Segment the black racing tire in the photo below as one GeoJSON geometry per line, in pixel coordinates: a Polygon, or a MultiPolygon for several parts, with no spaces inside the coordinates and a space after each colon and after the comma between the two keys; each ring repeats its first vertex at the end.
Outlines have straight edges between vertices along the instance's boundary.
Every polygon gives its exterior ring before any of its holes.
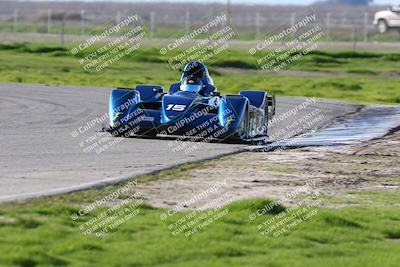
{"type": "Polygon", "coordinates": [[[246,107],[245,114],[242,119],[240,123],[240,125],[239,129],[240,129],[238,133],[238,138],[243,141],[245,141],[248,139],[249,133],[249,124],[248,126],[249,120],[249,109],[248,104],[246,107]]]}
{"type": "Polygon", "coordinates": [[[269,102],[267,98],[267,105],[265,107],[265,111],[264,109],[265,114],[264,125],[262,127],[264,128],[263,135],[267,136],[268,132],[268,123],[271,118],[269,118],[269,104],[268,104],[269,102]]]}
{"type": "Polygon", "coordinates": [[[108,132],[114,137],[124,137],[124,133],[118,132],[120,131],[116,128],[117,129],[113,129],[108,132]]]}
{"type": "Polygon", "coordinates": [[[123,134],[117,133],[109,133],[114,137],[124,137],[123,134]]]}
{"type": "Polygon", "coordinates": [[[138,136],[145,137],[149,137],[153,138],[157,136],[158,132],[154,127],[153,129],[142,131],[141,131],[135,134],[138,136]]]}
{"type": "Polygon", "coordinates": [[[137,132],[130,132],[130,130],[126,130],[122,132],[118,129],[114,129],[109,133],[114,137],[125,137],[127,138],[133,136],[133,135],[145,137],[156,137],[156,136],[158,133],[156,129],[155,128],[153,129],[145,130],[137,132]]]}

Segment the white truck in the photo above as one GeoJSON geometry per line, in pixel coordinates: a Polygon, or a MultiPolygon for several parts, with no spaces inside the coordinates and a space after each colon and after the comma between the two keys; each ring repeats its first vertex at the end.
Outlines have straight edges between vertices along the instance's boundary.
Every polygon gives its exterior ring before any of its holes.
{"type": "Polygon", "coordinates": [[[393,6],[393,7],[389,9],[384,11],[380,11],[375,14],[373,23],[378,27],[378,31],[381,33],[385,33],[386,32],[390,29],[395,29],[400,30],[400,5],[396,6],[393,6]]]}

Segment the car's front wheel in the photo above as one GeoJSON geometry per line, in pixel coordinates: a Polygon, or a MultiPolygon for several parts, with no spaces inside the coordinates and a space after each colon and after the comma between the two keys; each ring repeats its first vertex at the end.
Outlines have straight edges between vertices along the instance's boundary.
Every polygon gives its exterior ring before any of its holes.
{"type": "Polygon", "coordinates": [[[152,129],[140,131],[134,134],[138,135],[137,136],[153,138],[157,136],[158,132],[155,127],[152,129]]]}
{"type": "Polygon", "coordinates": [[[378,31],[381,33],[386,33],[388,29],[388,26],[385,20],[382,19],[378,21],[378,31]]]}

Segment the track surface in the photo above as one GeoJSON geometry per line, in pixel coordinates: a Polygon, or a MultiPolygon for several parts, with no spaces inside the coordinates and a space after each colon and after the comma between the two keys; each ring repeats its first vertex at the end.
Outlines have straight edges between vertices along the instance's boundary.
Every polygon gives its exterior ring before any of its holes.
{"type": "MultiPolygon", "coordinates": [[[[115,144],[98,155],[96,149],[107,143],[103,143],[90,151],[84,151],[93,140],[87,141],[91,136],[96,136],[96,130],[101,129],[101,124],[97,123],[84,133],[72,138],[71,133],[75,130],[83,129],[86,123],[107,113],[109,90],[104,88],[65,86],[55,86],[5,83],[0,85],[0,109],[1,113],[0,126],[1,130],[0,141],[0,201],[16,200],[30,197],[63,193],[119,181],[131,177],[171,167],[179,164],[207,159],[241,151],[245,146],[232,144],[213,144],[175,142],[166,140],[131,138],[126,139],[112,138],[107,141],[115,144]],[[174,153],[181,144],[194,150],[185,154],[185,148],[174,153]]],[[[329,100],[317,100],[315,104],[310,105],[289,118],[274,124],[270,134],[279,140],[279,131],[291,126],[296,119],[301,117],[318,108],[325,118],[314,125],[320,127],[337,117],[357,111],[358,106],[329,100]]],[[[277,97],[277,115],[283,114],[304,102],[305,98],[291,97],[277,97]]],[[[94,143],[103,139],[95,138],[94,143]]],[[[291,130],[292,134],[300,132],[291,130]]]]}

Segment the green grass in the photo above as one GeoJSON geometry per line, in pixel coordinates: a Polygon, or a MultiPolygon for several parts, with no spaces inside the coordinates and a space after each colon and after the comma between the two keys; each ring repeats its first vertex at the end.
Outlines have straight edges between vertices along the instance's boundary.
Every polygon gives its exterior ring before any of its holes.
{"type": "MultiPolygon", "coordinates": [[[[180,212],[163,220],[159,219],[161,215],[166,213],[166,209],[154,208],[146,204],[141,204],[139,214],[123,223],[105,236],[85,235],[78,229],[80,225],[93,219],[112,206],[116,201],[111,201],[73,222],[70,216],[94,201],[99,200],[123,187],[127,183],[123,183],[76,193],[4,204],[0,204],[0,266],[15,266],[19,267],[40,266],[228,266],[284,266],[311,267],[328,266],[371,267],[380,266],[384,267],[397,266],[400,259],[400,216],[399,209],[400,195],[394,191],[357,192],[347,196],[321,196],[322,202],[331,205],[350,204],[345,208],[315,208],[318,213],[279,236],[262,236],[257,229],[258,225],[289,210],[285,207],[279,205],[264,215],[257,217],[255,221],[249,221],[249,215],[268,204],[270,200],[263,199],[241,200],[233,203],[221,209],[229,213],[187,238],[184,234],[174,235],[168,230],[170,225],[189,215],[189,212],[180,212]]],[[[181,179],[187,177],[194,171],[214,163],[207,162],[186,164],[154,174],[138,177],[138,185],[155,180],[181,179]]],[[[135,191],[125,192],[118,197],[120,201],[127,199],[135,191]]],[[[199,217],[211,211],[207,210],[199,213],[199,217]]],[[[125,205],[118,210],[129,207],[125,205]]]]}
{"type": "MultiPolygon", "coordinates": [[[[61,196],[0,205],[0,266],[185,266],[350,266],[397,266],[400,259],[400,215],[396,206],[379,206],[386,193],[378,192],[370,193],[378,200],[371,205],[338,209],[318,208],[315,216],[277,237],[260,235],[257,231],[257,225],[271,218],[277,213],[282,212],[285,208],[261,216],[251,223],[248,219],[250,214],[267,204],[267,200],[257,199],[236,202],[227,206],[228,214],[192,236],[186,237],[182,234],[174,237],[168,229],[168,225],[185,216],[189,212],[181,212],[162,221],[159,216],[166,211],[142,204],[139,214],[121,225],[106,236],[100,238],[93,235],[84,236],[69,216],[85,204],[98,199],[115,190],[118,186],[109,186],[99,190],[93,190],[61,196]]],[[[77,221],[84,222],[99,215],[106,207],[100,207],[77,221]]],[[[173,176],[176,170],[171,170],[158,176],[173,176]]],[[[392,193],[391,197],[400,201],[400,196],[392,193]]],[[[158,179],[157,177],[147,176],[144,180],[158,179]]],[[[186,166],[184,171],[188,171],[193,166],[186,166]]]]}
{"type": "MultiPolygon", "coordinates": [[[[256,70],[255,59],[247,51],[229,50],[214,59],[210,66],[211,73],[219,90],[226,93],[236,93],[243,89],[262,89],[278,95],[312,96],[324,98],[333,98],[345,101],[368,103],[400,103],[400,84],[398,78],[385,75],[389,73],[398,72],[398,62],[400,54],[333,52],[321,52],[307,56],[300,62],[292,66],[290,70],[324,71],[329,73],[320,77],[307,77],[307,75],[279,76],[256,70]],[[233,73],[229,70],[222,71],[224,67],[237,68],[233,73]],[[342,73],[347,75],[337,76],[342,73]]],[[[178,71],[172,70],[166,61],[168,57],[159,55],[158,48],[143,48],[130,57],[115,64],[102,72],[84,71],[76,59],[71,56],[66,48],[46,46],[35,44],[28,45],[4,44],[0,46],[0,82],[12,82],[77,85],[112,87],[132,87],[136,84],[160,84],[167,88],[172,83],[177,81],[180,75],[178,71]]]]}
{"type": "MultiPolygon", "coordinates": [[[[78,209],[114,191],[118,186],[109,186],[96,190],[91,190],[67,195],[0,205],[0,266],[213,266],[354,266],[397,266],[400,259],[400,215],[398,205],[400,198],[398,193],[370,192],[359,193],[354,196],[369,203],[338,209],[319,208],[316,216],[278,237],[263,237],[257,231],[257,225],[275,215],[269,214],[258,217],[254,223],[248,220],[249,215],[266,204],[267,200],[260,199],[235,202],[227,207],[229,214],[187,239],[184,235],[172,236],[168,229],[168,225],[187,215],[187,212],[181,212],[163,221],[159,217],[165,210],[142,205],[139,214],[121,225],[106,237],[84,236],[70,217],[78,209]]],[[[292,67],[294,69],[349,73],[353,75],[342,77],[331,76],[323,77],[296,77],[271,75],[253,70],[255,60],[244,51],[228,51],[211,65],[214,80],[222,92],[237,92],[241,89],[259,88],[268,90],[279,95],[315,96],[362,102],[400,103],[400,90],[398,78],[384,77],[380,74],[397,71],[398,54],[336,53],[323,53],[307,56],[303,62],[292,67]],[[215,67],[242,67],[232,74],[215,67]]],[[[179,73],[170,69],[155,48],[146,48],[136,55],[100,73],[85,72],[64,48],[36,45],[1,45],[0,50],[0,82],[19,82],[82,85],[110,87],[117,86],[132,86],[138,83],[151,83],[167,85],[177,80],[179,73]]],[[[185,177],[197,164],[186,164],[174,169],[139,178],[140,183],[152,180],[185,177]]],[[[107,208],[100,207],[78,221],[83,223],[98,215],[107,208]]],[[[353,205],[354,199],[326,199],[334,204],[346,202],[353,205]]]]}
{"type": "MultiPolygon", "coordinates": [[[[290,64],[288,69],[295,70],[334,72],[342,72],[366,74],[373,74],[398,73],[398,63],[400,59],[400,53],[392,53],[337,51],[312,51],[293,64],[290,64]]],[[[257,70],[256,60],[270,53],[269,51],[258,51],[255,55],[251,55],[245,50],[232,50],[228,49],[217,55],[212,58],[212,65],[215,67],[227,67],[257,70]]],[[[0,51],[6,51],[10,52],[14,51],[19,53],[44,54],[55,57],[68,57],[72,55],[68,52],[70,47],[63,47],[35,44],[0,44],[0,51]]],[[[167,53],[166,55],[160,55],[158,47],[144,47],[127,58],[129,62],[140,62],[163,63],[182,52],[183,50],[176,49],[167,53]]],[[[94,45],[83,52],[79,52],[78,56],[86,56],[100,47],[94,45]]]]}

